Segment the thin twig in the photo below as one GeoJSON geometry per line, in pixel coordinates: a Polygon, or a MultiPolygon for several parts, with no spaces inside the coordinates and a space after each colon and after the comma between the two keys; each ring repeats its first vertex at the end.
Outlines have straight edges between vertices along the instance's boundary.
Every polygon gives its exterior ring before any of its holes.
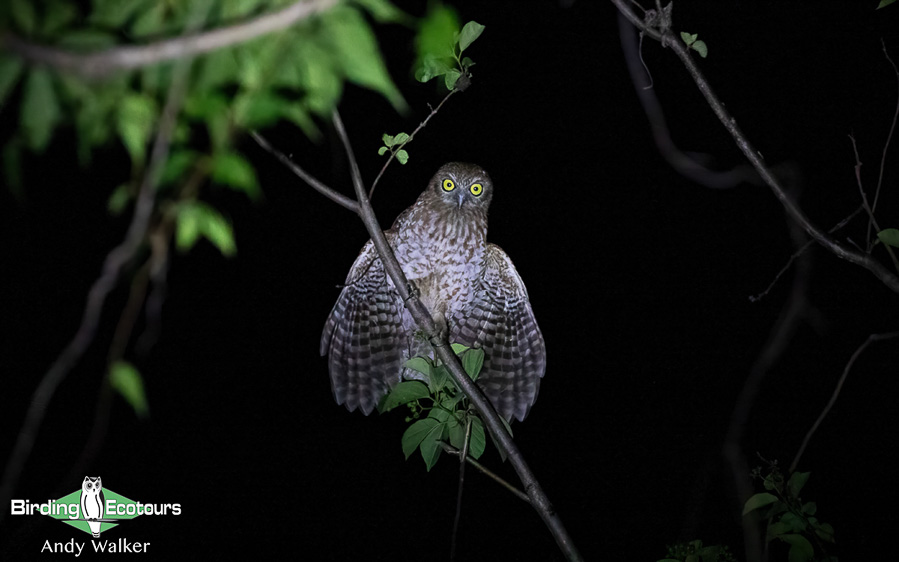
{"type": "MultiPolygon", "coordinates": [[[[10,499],[33,446],[48,406],[57,388],[92,343],[98,327],[106,297],[117,284],[120,271],[133,257],[144,241],[148,226],[155,207],[156,188],[167,158],[179,111],[185,95],[192,59],[184,59],[176,65],[152,148],[149,162],[140,187],[134,209],[134,214],[123,242],[109,253],[105,259],[101,275],[90,288],[81,323],[73,338],[43,377],[34,393],[21,430],[6,465],[0,490],[0,504],[10,499]]],[[[189,25],[190,30],[199,28],[205,19],[208,5],[206,10],[198,10],[194,19],[189,25]]],[[[0,512],[0,521],[5,516],[5,512],[0,512]]]]}
{"type": "Polygon", "coordinates": [[[373,182],[369,192],[369,200],[373,197],[374,192],[377,185],[388,166],[393,160],[397,152],[411,142],[416,134],[427,125],[429,121],[441,108],[450,97],[459,90],[453,88],[417,127],[410,135],[408,139],[391,151],[390,155],[384,164],[373,182]]]}
{"type": "MultiPolygon", "coordinates": [[[[855,139],[851,134],[849,136],[853,149],[856,161],[854,169],[861,198],[863,207],[867,212],[869,219],[869,225],[873,224],[878,233],[881,229],[873,213],[873,208],[869,205],[867,197],[863,187],[861,175],[861,168],[862,164],[860,160],[855,139]]],[[[899,261],[892,249],[888,244],[884,245],[898,272],[899,270],[899,261]]],[[[873,247],[873,242],[867,242],[867,249],[869,253],[873,247]]]]}
{"type": "Polygon", "coordinates": [[[456,546],[458,534],[458,530],[461,518],[461,509],[463,496],[466,460],[468,459],[469,445],[471,436],[472,420],[470,415],[467,420],[465,434],[463,442],[463,447],[461,451],[460,458],[456,508],[451,536],[450,560],[455,561],[456,546]]]}
{"type": "MultiPolygon", "coordinates": [[[[760,183],[758,175],[747,165],[741,164],[727,171],[714,171],[704,166],[694,158],[680,150],[671,137],[661,105],[652,88],[651,78],[639,50],[636,29],[626,21],[626,17],[619,13],[618,18],[620,39],[627,68],[639,100],[650,125],[653,139],[660,154],[681,175],[703,186],[714,189],[727,189],[735,187],[744,182],[760,183]]],[[[642,46],[642,34],[638,40],[642,46]]]]}
{"type": "MultiPolygon", "coordinates": [[[[765,290],[757,295],[749,295],[750,302],[758,302],[768,294],[786,271],[788,271],[796,259],[802,255],[814,242],[814,240],[807,240],[800,248],[792,254],[788,261],[781,269],[765,290]]],[[[843,227],[863,210],[864,206],[859,206],[857,209],[830,229],[827,233],[832,234],[843,227]]]]}
{"type": "MultiPolygon", "coordinates": [[[[871,205],[872,212],[876,210],[877,205],[881,189],[887,154],[899,117],[899,92],[897,92],[897,103],[893,118],[886,141],[883,148],[879,171],[878,180],[873,201],[871,205]]],[[[897,90],[899,90],[899,69],[889,55],[883,40],[881,38],[882,49],[887,60],[892,67],[897,79],[897,90]]],[[[870,224],[869,222],[868,235],[868,239],[871,239],[870,232],[870,224]]]]}
{"type": "Polygon", "coordinates": [[[859,356],[871,343],[899,337],[899,332],[892,332],[890,333],[872,334],[857,348],[848,361],[829,401],[813,425],[807,433],[790,467],[789,472],[791,473],[796,469],[803,454],[811,438],[819,427],[834,405],[841,391],[843,385],[848,376],[850,370],[859,356]]]}
{"type": "Polygon", "coordinates": [[[335,190],[324,184],[295,163],[287,156],[270,145],[270,143],[256,131],[251,131],[250,135],[261,147],[273,155],[294,173],[317,191],[343,207],[359,215],[361,214],[359,205],[356,201],[339,193],[335,190]]]}
{"type": "Polygon", "coordinates": [[[709,105],[734,140],[736,144],[777,198],[790,216],[797,223],[819,244],[838,257],[867,269],[889,288],[899,294],[899,278],[884,267],[881,263],[862,253],[843,247],[823,232],[812,223],[766,166],[760,154],[749,141],[738,126],[736,120],[729,112],[713,91],[710,85],[696,64],[684,43],[674,35],[671,29],[666,27],[657,30],[640,19],[632,12],[626,0],[611,0],[632,24],[636,26],[649,36],[661,42],[664,47],[669,47],[679,57],[709,105]]]}
{"type": "MultiPolygon", "coordinates": [[[[475,468],[486,476],[490,478],[526,503],[530,503],[529,496],[487,468],[478,461],[474,459],[469,455],[465,458],[465,462],[475,468]]],[[[451,455],[460,455],[460,451],[447,443],[441,442],[442,449],[451,455]]]]}
{"type": "Polygon", "coordinates": [[[33,63],[46,65],[61,71],[74,73],[93,78],[99,78],[120,70],[134,69],[157,63],[190,57],[242,43],[288,27],[334,5],[337,0],[312,0],[297,2],[280,10],[259,16],[253,19],[233,25],[195,34],[186,34],[178,37],[144,45],[135,46],[131,45],[114,47],[100,52],[80,53],[33,43],[8,32],[0,32],[0,50],[9,50],[33,63]]]}

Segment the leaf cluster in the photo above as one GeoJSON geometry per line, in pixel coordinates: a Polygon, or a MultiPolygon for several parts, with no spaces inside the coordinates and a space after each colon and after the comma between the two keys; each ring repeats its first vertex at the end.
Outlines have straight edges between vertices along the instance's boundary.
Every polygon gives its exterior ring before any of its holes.
{"type": "Polygon", "coordinates": [[[681,32],[680,35],[682,39],[689,48],[697,52],[702,58],[706,58],[708,54],[708,49],[704,41],[697,40],[698,34],[690,34],[685,32],[681,32]]]}
{"type": "MultiPolygon", "coordinates": [[[[241,133],[287,120],[314,140],[321,136],[315,119],[329,118],[348,82],[379,92],[397,111],[406,109],[405,101],[389,75],[368,19],[412,25],[418,23],[386,0],[349,0],[280,31],[204,54],[127,70],[104,68],[101,76],[78,71],[57,72],[52,65],[29,65],[13,48],[0,53],[0,109],[17,122],[2,147],[3,166],[9,188],[21,196],[26,182],[21,165],[25,153],[42,154],[68,129],[74,131],[78,160],[85,167],[98,159],[125,157],[131,163],[129,176],[119,178],[106,203],[111,214],[121,214],[129,210],[147,177],[152,178],[154,234],[164,236],[178,251],[188,251],[204,238],[227,257],[236,255],[237,248],[232,225],[223,213],[200,200],[205,187],[232,189],[257,202],[262,196],[255,168],[236,148],[241,133]],[[150,156],[177,71],[190,60],[183,94],[165,161],[150,175],[150,156]]],[[[0,3],[0,32],[12,34],[20,40],[69,57],[102,53],[114,60],[122,47],[139,48],[192,33],[202,33],[243,23],[292,5],[294,0],[202,0],[187,2],[164,0],[11,0],[0,3]]],[[[110,385],[143,417],[148,411],[139,371],[128,363],[113,360],[109,369],[110,385]]]]}
{"type": "Polygon", "coordinates": [[[668,547],[667,557],[657,562],[736,562],[736,558],[729,551],[728,547],[716,545],[704,546],[701,540],[694,540],[692,541],[679,543],[668,547]]]}
{"type": "Polygon", "coordinates": [[[816,516],[817,506],[815,502],[803,502],[799,494],[810,476],[810,472],[794,472],[786,480],[775,462],[770,464],[766,475],[762,476],[762,468],[756,468],[751,475],[762,480],[766,492],[758,493],[750,497],[744,505],[743,516],[756,511],[767,524],[766,541],[779,540],[789,545],[789,561],[794,562],[805,562],[816,560],[823,562],[836,562],[836,557],[828,555],[825,549],[825,543],[834,544],[834,528],[829,524],[820,522],[816,516]]]}
{"type": "Polygon", "coordinates": [[[423,83],[442,75],[446,89],[463,91],[467,88],[471,78],[470,69],[475,63],[468,57],[462,57],[462,53],[483,33],[485,26],[473,21],[467,23],[459,30],[455,13],[449,8],[439,6],[428,15],[423,23],[421,39],[418,44],[418,61],[415,72],[416,79],[423,83]]]}
{"type": "MultiPolygon", "coordinates": [[[[468,454],[477,459],[482,455],[486,447],[486,435],[482,421],[468,403],[468,399],[455,385],[445,365],[436,360],[419,356],[409,359],[404,365],[411,372],[384,397],[377,408],[382,414],[404,404],[410,408],[411,414],[405,421],[412,422],[401,439],[403,452],[408,459],[416,450],[420,451],[428,471],[435,465],[442,451],[442,442],[449,442],[453,447],[462,450],[468,440],[468,454]]],[[[476,381],[484,362],[484,352],[480,349],[471,349],[459,344],[452,344],[454,352],[459,356],[465,371],[472,380],[476,381]]]]}

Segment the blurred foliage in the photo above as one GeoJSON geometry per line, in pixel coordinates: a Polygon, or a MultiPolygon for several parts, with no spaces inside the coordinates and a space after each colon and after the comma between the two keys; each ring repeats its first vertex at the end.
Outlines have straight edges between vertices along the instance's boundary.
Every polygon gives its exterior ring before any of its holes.
{"type": "MultiPolygon", "coordinates": [[[[242,192],[255,201],[263,196],[253,166],[234,146],[242,133],[286,121],[293,124],[312,140],[321,138],[318,122],[329,120],[348,82],[377,92],[398,112],[408,107],[388,72],[372,29],[373,24],[398,24],[417,30],[418,55],[443,42],[444,27],[434,25],[434,19],[455,18],[451,9],[433,3],[427,16],[420,19],[405,13],[386,0],[336,0],[334,5],[281,31],[193,57],[184,97],[165,162],[155,175],[152,228],[179,251],[187,251],[203,238],[228,257],[238,251],[230,221],[218,210],[200,200],[206,186],[218,186],[242,192]]],[[[107,201],[110,214],[129,213],[145,179],[177,60],[158,63],[131,70],[111,70],[100,77],[88,77],[25,61],[15,48],[0,52],[0,110],[10,122],[2,148],[3,174],[11,192],[23,198],[34,179],[20,165],[26,153],[41,155],[65,132],[74,132],[75,151],[82,166],[96,166],[96,153],[118,146],[130,163],[130,175],[118,179],[107,201]]],[[[201,22],[200,33],[236,25],[282,10],[296,0],[212,0],[185,2],[170,0],[8,0],[0,3],[0,31],[32,45],[77,54],[102,52],[178,38],[201,22]]],[[[115,387],[141,416],[148,412],[138,370],[113,356],[109,373],[115,387]]]]}

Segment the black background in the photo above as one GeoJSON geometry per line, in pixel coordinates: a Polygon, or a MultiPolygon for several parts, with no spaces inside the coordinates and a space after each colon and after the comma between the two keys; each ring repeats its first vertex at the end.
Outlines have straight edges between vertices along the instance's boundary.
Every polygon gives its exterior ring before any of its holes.
{"type": "MultiPolygon", "coordinates": [[[[384,227],[415,199],[438,166],[450,160],[473,161],[488,169],[496,186],[488,238],[514,258],[548,345],[548,371],[529,419],[514,426],[516,440],[583,554],[593,560],[658,560],[677,539],[729,544],[742,560],[741,507],[720,450],[736,397],[789,297],[793,269],[757,304],[747,298],[764,290],[793,253],[785,214],[767,187],[744,185],[731,190],[710,190],[679,177],[658,155],[625,68],[611,2],[455,2],[461,18],[488,26],[469,54],[475,61],[473,86],[448,103],[410,147],[410,164],[390,167],[373,202],[384,227]]],[[[429,474],[418,455],[405,462],[400,447],[403,414],[365,417],[333,404],[325,360],[318,356],[319,333],[349,267],[367,236],[356,217],[312,191],[248,138],[240,147],[257,167],[266,200],[255,206],[236,193],[208,189],[202,197],[233,219],[239,257],[227,260],[206,242],[172,260],[160,342],[147,357],[128,356],[145,376],[151,416],[143,423],[118,399],[101,450],[84,470],[118,493],[148,503],[181,503],[182,516],[139,518],[102,538],[149,542],[152,557],[294,554],[315,559],[447,559],[455,504],[457,464],[445,456],[429,474]]],[[[865,184],[871,194],[896,99],[896,77],[883,55],[880,40],[899,59],[896,5],[875,13],[876,2],[729,1],[676,4],[675,29],[698,33],[710,50],[699,64],[742,128],[770,164],[790,164],[802,173],[800,203],[815,223],[827,229],[859,206],[849,132],[857,137],[865,184]]],[[[128,219],[107,216],[105,198],[128,174],[124,149],[103,153],[87,171],[77,167],[72,132],[57,137],[48,153],[25,160],[25,200],[2,193],[3,375],[1,458],[7,459],[35,386],[78,327],[86,294],[108,251],[122,239],[128,219]]],[[[813,472],[802,497],[818,503],[819,519],[833,524],[843,559],[869,559],[891,549],[897,489],[895,474],[899,346],[895,341],[873,345],[858,359],[835,407],[813,439],[799,469],[813,472]]],[[[746,429],[743,451],[789,464],[852,354],[870,333],[897,330],[897,296],[870,274],[815,247],[809,251],[808,312],[782,358],[764,380],[746,429]]],[[[41,502],[78,490],[84,474],[71,474],[90,432],[110,338],[128,290],[121,287],[110,297],[95,344],[57,391],[15,496],[41,502]]],[[[533,510],[474,471],[467,472],[458,554],[460,560],[561,559],[553,540],[533,510]]],[[[413,112],[400,117],[376,94],[350,86],[340,107],[367,182],[373,179],[384,160],[376,155],[382,133],[410,132],[443,93],[411,79],[412,32],[399,26],[377,27],[388,65],[413,112]]],[[[676,143],[684,150],[707,153],[721,170],[741,162],[740,154],[671,52],[648,40],[643,52],[676,143]]],[[[333,133],[316,146],[286,124],[265,132],[272,142],[328,184],[350,194],[344,155],[333,133]]],[[[44,541],[89,540],[54,520],[7,517],[0,547],[18,558],[37,558],[44,541]]],[[[896,146],[889,152],[878,216],[883,226],[899,226],[896,146]]],[[[513,482],[516,475],[490,447],[482,460],[513,482]]],[[[864,220],[859,218],[837,237],[864,243],[864,220]]],[[[421,16],[424,2],[408,9],[421,16]]]]}

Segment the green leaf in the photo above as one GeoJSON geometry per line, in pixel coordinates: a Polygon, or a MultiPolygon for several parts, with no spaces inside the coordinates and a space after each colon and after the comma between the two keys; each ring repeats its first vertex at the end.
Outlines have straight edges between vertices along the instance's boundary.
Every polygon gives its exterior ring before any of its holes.
{"type": "Polygon", "coordinates": [[[276,123],[282,116],[286,107],[293,103],[271,92],[253,92],[248,91],[238,94],[234,101],[234,108],[235,122],[240,126],[246,129],[255,129],[265,127],[276,123]]]}
{"type": "Polygon", "coordinates": [[[0,107],[1,109],[7,97],[21,77],[24,65],[20,59],[11,57],[3,56],[0,59],[0,107]]]}
{"type": "Polygon", "coordinates": [[[149,414],[149,409],[146,397],[142,378],[138,370],[132,364],[122,361],[116,361],[110,366],[109,377],[111,387],[119,393],[131,406],[139,418],[146,418],[149,414]]]}
{"type": "Polygon", "coordinates": [[[401,441],[404,454],[406,459],[418,448],[422,441],[434,427],[439,425],[438,421],[431,418],[425,418],[415,422],[407,428],[402,437],[401,441]]]}
{"type": "Polygon", "coordinates": [[[394,143],[399,145],[405,143],[410,139],[410,135],[407,134],[403,132],[399,132],[394,138],[394,143]]]}
{"type": "Polygon", "coordinates": [[[431,371],[431,363],[426,359],[417,355],[416,357],[411,358],[404,363],[404,367],[414,370],[430,377],[431,371]]]}
{"type": "Polygon", "coordinates": [[[429,378],[431,392],[435,394],[443,390],[447,386],[449,375],[444,365],[439,365],[432,369],[429,378]]]}
{"type": "Polygon", "coordinates": [[[767,506],[778,501],[778,498],[772,494],[768,493],[759,493],[750,497],[746,502],[742,513],[744,516],[750,512],[767,506]]]}
{"type": "Polygon", "coordinates": [[[707,58],[708,50],[706,44],[702,40],[697,41],[691,45],[691,48],[696,51],[703,58],[707,58]]]}
{"type": "Polygon", "coordinates": [[[786,512],[781,517],[781,521],[791,527],[791,531],[798,532],[804,532],[807,528],[808,524],[804,517],[799,516],[792,512],[786,512]]]}
{"type": "Polygon", "coordinates": [[[813,515],[816,513],[817,507],[815,502],[808,502],[803,504],[801,508],[802,513],[808,515],[813,515]]]}
{"type": "Polygon", "coordinates": [[[185,149],[174,149],[169,156],[163,168],[159,183],[160,186],[172,184],[180,182],[197,161],[199,157],[198,153],[194,151],[185,149]]]}
{"type": "Polygon", "coordinates": [[[450,444],[461,451],[464,447],[465,433],[465,425],[459,424],[457,420],[451,420],[448,424],[450,444]]]}
{"type": "Polygon", "coordinates": [[[409,159],[409,156],[406,150],[402,149],[397,151],[396,156],[397,160],[403,165],[407,163],[409,159]]]}
{"type": "Polygon", "coordinates": [[[455,354],[461,356],[462,353],[470,348],[462,344],[456,343],[452,343],[451,346],[452,349],[455,354]]]}
{"type": "Polygon", "coordinates": [[[160,1],[156,1],[148,5],[147,9],[139,14],[134,20],[131,27],[131,33],[136,39],[141,39],[160,34],[163,30],[166,15],[167,3],[160,1]]]}
{"type": "Polygon", "coordinates": [[[461,32],[458,40],[460,53],[466,49],[481,35],[485,28],[486,27],[474,21],[470,21],[466,23],[461,32]]]}
{"type": "Polygon", "coordinates": [[[891,228],[890,228],[879,231],[877,234],[878,239],[885,244],[894,247],[899,247],[899,229],[891,228]]]}
{"type": "Polygon", "coordinates": [[[801,490],[807,482],[811,472],[793,472],[788,481],[788,492],[791,497],[798,498],[801,490]]]}
{"type": "Polygon", "coordinates": [[[117,132],[130,155],[132,161],[135,165],[142,166],[145,160],[147,146],[155,126],[158,111],[154,99],[142,94],[128,94],[121,102],[118,107],[117,118],[117,132]]]}
{"type": "Polygon", "coordinates": [[[208,54],[200,59],[196,86],[196,90],[201,91],[207,91],[228,84],[236,83],[240,71],[240,67],[235,54],[234,49],[221,49],[208,54]]]}
{"type": "Polygon", "coordinates": [[[462,73],[457,70],[449,70],[444,76],[445,85],[448,90],[453,90],[462,73]]]}
{"type": "Polygon", "coordinates": [[[355,9],[346,5],[339,5],[321,14],[320,18],[325,33],[330,39],[342,71],[350,81],[380,93],[392,104],[397,111],[405,111],[408,106],[390,77],[380,51],[374,34],[362,15],[355,9]]]}
{"type": "Polygon", "coordinates": [[[258,200],[261,194],[256,174],[252,165],[240,154],[233,152],[218,152],[213,156],[212,163],[211,178],[213,182],[227,186],[239,191],[246,193],[251,200],[258,200]]]}
{"type": "Polygon", "coordinates": [[[473,381],[477,380],[484,361],[484,351],[481,349],[470,349],[462,355],[462,363],[466,372],[473,381]]]}
{"type": "Polygon", "coordinates": [[[813,559],[814,555],[814,550],[810,542],[804,536],[797,534],[787,534],[779,536],[779,538],[790,545],[788,556],[789,562],[807,562],[813,559]]]}
{"type": "Polygon", "coordinates": [[[306,95],[304,102],[310,110],[321,116],[330,117],[332,111],[341,95],[343,86],[338,66],[331,51],[317,41],[307,39],[298,41],[295,55],[297,68],[304,84],[306,85],[306,95]]]}
{"type": "Polygon", "coordinates": [[[387,135],[386,133],[382,135],[382,140],[385,146],[387,147],[391,147],[395,145],[396,144],[395,137],[391,135],[387,135]]]}
{"type": "Polygon", "coordinates": [[[773,523],[768,526],[767,533],[768,540],[772,540],[781,536],[782,535],[791,533],[793,529],[792,525],[786,522],[778,521],[773,523]]]}
{"type": "Polygon", "coordinates": [[[112,0],[114,1],[93,2],[93,9],[88,19],[89,23],[93,25],[110,29],[118,29],[125,26],[129,20],[133,18],[138,11],[154,0],[112,0]]]}
{"type": "Polygon", "coordinates": [[[426,82],[437,76],[443,75],[452,70],[452,67],[445,61],[432,55],[428,55],[422,62],[418,64],[415,73],[415,78],[420,82],[426,82]]]}
{"type": "Polygon", "coordinates": [[[265,5],[265,0],[228,0],[222,3],[222,18],[227,21],[245,18],[257,11],[260,7],[265,5]]]}
{"type": "Polygon", "coordinates": [[[430,10],[420,22],[418,34],[416,40],[417,59],[422,63],[429,57],[452,59],[454,55],[453,48],[455,41],[455,34],[459,28],[459,22],[455,10],[448,6],[438,3],[433,3],[430,10]]]}
{"type": "Polygon", "coordinates": [[[818,537],[828,542],[834,543],[834,531],[833,527],[829,524],[825,523],[821,523],[815,526],[815,532],[818,537]]]}
{"type": "Polygon", "coordinates": [[[37,15],[34,6],[33,0],[10,0],[9,9],[13,20],[18,29],[25,35],[33,35],[36,29],[37,15]]]}
{"type": "Polygon", "coordinates": [[[371,14],[374,19],[379,23],[398,23],[404,25],[411,25],[415,22],[414,18],[396,7],[389,0],[353,0],[354,3],[362,7],[371,14]]]}
{"type": "Polygon", "coordinates": [[[378,153],[379,155],[383,155],[384,154],[389,150],[386,146],[383,146],[379,148],[378,153]]]}
{"type": "Polygon", "coordinates": [[[193,247],[200,236],[204,237],[217,247],[224,256],[230,257],[236,254],[236,247],[233,237],[233,231],[231,225],[218,211],[203,203],[193,201],[178,205],[177,219],[176,246],[179,251],[185,251],[193,247]]]}
{"type": "Polygon", "coordinates": [[[44,1],[43,12],[44,18],[41,24],[41,35],[47,37],[51,37],[56,35],[73,21],[78,15],[78,11],[75,5],[72,3],[56,0],[44,1]]]}
{"type": "Polygon", "coordinates": [[[486,436],[482,420],[479,417],[473,416],[471,417],[472,427],[469,448],[469,454],[476,459],[480,458],[486,448],[486,436]]]}
{"type": "Polygon", "coordinates": [[[690,46],[694,42],[696,41],[698,34],[691,34],[684,32],[680,32],[680,36],[686,45],[690,46]]]}
{"type": "Polygon", "coordinates": [[[440,442],[445,424],[441,423],[437,423],[427,434],[422,441],[420,445],[420,449],[428,472],[435,465],[442,451],[442,447],[440,442]]]}
{"type": "Polygon", "coordinates": [[[53,130],[60,118],[60,108],[49,71],[41,67],[36,67],[30,72],[25,81],[20,116],[20,122],[27,145],[36,152],[40,152],[45,149],[51,138],[53,130]]]}
{"type": "Polygon", "coordinates": [[[880,9],[889,5],[895,2],[897,0],[882,0],[879,4],[876,9],[880,9]]]}
{"type": "Polygon", "coordinates": [[[396,385],[385,397],[379,404],[378,409],[380,413],[384,413],[404,404],[420,399],[429,397],[429,392],[428,387],[420,381],[403,381],[396,385]]]}
{"type": "Polygon", "coordinates": [[[125,183],[118,186],[111,195],[107,203],[107,208],[111,215],[119,216],[131,200],[132,198],[130,184],[125,183]]]}

